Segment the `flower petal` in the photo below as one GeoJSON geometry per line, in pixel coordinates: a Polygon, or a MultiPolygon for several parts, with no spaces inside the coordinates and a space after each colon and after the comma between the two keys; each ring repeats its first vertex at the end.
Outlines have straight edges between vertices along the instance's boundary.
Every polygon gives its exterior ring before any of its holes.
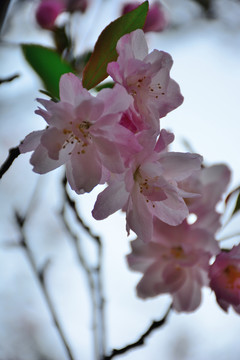
{"type": "Polygon", "coordinates": [[[128,199],[129,194],[126,192],[124,182],[122,181],[116,181],[111,184],[102,192],[98,195],[92,214],[95,219],[100,220],[107,218],[107,217],[123,207],[126,203],[128,199]]]}

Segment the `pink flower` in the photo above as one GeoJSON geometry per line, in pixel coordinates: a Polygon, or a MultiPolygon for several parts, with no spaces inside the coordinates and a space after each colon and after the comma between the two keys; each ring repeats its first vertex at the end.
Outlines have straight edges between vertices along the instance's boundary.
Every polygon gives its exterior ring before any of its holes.
{"type": "Polygon", "coordinates": [[[232,247],[231,251],[227,252],[222,251],[221,253],[217,255],[215,262],[210,266],[209,272],[210,282],[210,286],[215,293],[217,301],[221,308],[226,312],[231,304],[236,312],[240,314],[240,245],[232,247]]]}
{"type": "Polygon", "coordinates": [[[152,224],[154,216],[171,225],[178,225],[185,219],[188,214],[188,209],[182,197],[191,197],[197,195],[180,190],[177,183],[184,179],[201,167],[202,157],[196,154],[171,152],[167,152],[166,148],[169,143],[173,141],[174,135],[162,129],[158,142],[155,146],[144,132],[139,135],[138,139],[143,147],[143,150],[136,154],[125,173],[115,176],[109,181],[109,185],[103,192],[99,194],[93,211],[93,216],[98,220],[103,219],[121,208],[126,212],[127,227],[128,233],[131,228],[144,241],[151,241],[153,225],[152,224]]]}
{"type": "Polygon", "coordinates": [[[149,54],[147,44],[142,30],[137,30],[129,34],[124,35],[117,43],[117,51],[119,55],[117,61],[108,64],[107,71],[114,81],[124,86],[128,92],[134,99],[134,105],[139,114],[142,116],[143,120],[147,127],[153,128],[159,132],[159,118],[164,117],[167,113],[176,108],[183,102],[183,97],[180,92],[178,84],[170,78],[169,73],[173,62],[170,55],[162,51],[155,50],[149,54]]]}
{"type": "MultiPolygon", "coordinates": [[[[149,9],[143,29],[144,32],[151,32],[149,31],[159,32],[163,31],[166,27],[168,23],[163,7],[159,2],[156,2],[151,5],[150,5],[149,9]]],[[[133,2],[125,4],[122,10],[123,15],[133,10],[138,7],[141,3],[136,1],[133,2]]]]}
{"type": "Polygon", "coordinates": [[[122,113],[130,106],[131,98],[122,86],[117,85],[112,89],[105,89],[98,93],[98,97],[93,97],[82,85],[81,81],[74,75],[70,73],[62,76],[60,82],[60,102],[56,103],[48,100],[37,99],[47,110],[39,108],[36,112],[46,120],[48,127],[44,130],[31,133],[25,139],[20,147],[20,152],[34,151],[30,161],[35,172],[42,174],[52,170],[66,163],[66,174],[71,187],[78,193],[89,192],[98,184],[105,182],[108,171],[119,173],[125,169],[124,161],[127,161],[132,152],[137,151],[141,148],[133,134],[119,123],[122,113]]]}
{"type": "MultiPolygon", "coordinates": [[[[128,129],[134,133],[137,133],[147,129],[147,127],[143,120],[141,116],[136,110],[134,107],[133,101],[132,103],[128,109],[122,115],[120,122],[120,124],[128,129]]],[[[157,132],[155,137],[157,137],[157,132]]]]}
{"type": "Polygon", "coordinates": [[[63,12],[65,9],[64,1],[62,0],[43,0],[39,5],[36,12],[36,19],[38,23],[42,28],[47,29],[53,29],[55,22],[55,21],[59,14],[63,12]]]}
{"type": "Polygon", "coordinates": [[[197,217],[197,221],[195,222],[195,226],[198,227],[206,228],[214,233],[220,228],[220,214],[216,211],[216,207],[217,203],[221,200],[223,194],[226,189],[229,182],[231,173],[229,169],[226,165],[222,164],[218,164],[216,165],[202,168],[199,172],[196,172],[187,179],[184,180],[179,186],[185,190],[191,192],[196,192],[202,195],[198,197],[186,200],[190,213],[194,213],[197,217]]]}
{"type": "Polygon", "coordinates": [[[146,243],[140,238],[131,242],[132,252],[127,257],[128,263],[131,269],[143,273],[143,276],[137,286],[137,293],[139,297],[144,299],[166,293],[171,294],[173,301],[173,306],[176,311],[183,311],[187,312],[194,311],[201,303],[201,287],[208,284],[208,268],[210,258],[219,251],[218,244],[211,233],[204,229],[194,229],[185,220],[181,225],[175,226],[170,226],[162,222],[155,218],[153,236],[150,242],[146,243]]]}

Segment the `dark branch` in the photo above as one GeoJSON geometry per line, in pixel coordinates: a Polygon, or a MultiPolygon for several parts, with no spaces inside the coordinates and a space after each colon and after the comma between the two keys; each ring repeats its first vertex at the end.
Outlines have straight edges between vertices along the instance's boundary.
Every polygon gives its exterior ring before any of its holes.
{"type": "Polygon", "coordinates": [[[20,155],[20,151],[18,145],[17,147],[9,149],[9,154],[7,158],[0,168],[0,180],[6,171],[7,173],[7,171],[12,164],[15,159],[20,155]]]}
{"type": "Polygon", "coordinates": [[[153,321],[152,323],[145,333],[143,333],[139,339],[133,343],[126,346],[120,349],[113,349],[111,354],[102,358],[102,360],[109,360],[116,356],[123,354],[128,351],[137,347],[144,345],[144,343],[146,339],[152,332],[153,331],[159,328],[164,325],[172,308],[172,304],[171,304],[163,318],[157,321],[153,321]]]}
{"type": "Polygon", "coordinates": [[[63,343],[66,351],[68,355],[69,360],[74,360],[74,358],[67,341],[59,321],[55,310],[51,300],[48,293],[45,282],[45,276],[46,270],[49,264],[49,260],[47,260],[43,267],[40,271],[37,267],[34,257],[26,239],[24,229],[26,217],[21,216],[16,210],[15,215],[16,223],[17,223],[21,237],[19,244],[25,252],[31,266],[32,270],[35,275],[43,294],[47,305],[52,317],[52,319],[55,325],[63,343]]]}
{"type": "Polygon", "coordinates": [[[0,85],[4,83],[13,81],[14,80],[20,76],[19,74],[15,74],[15,75],[10,76],[6,78],[0,78],[0,85]]]}
{"type": "Polygon", "coordinates": [[[102,247],[98,245],[98,266],[95,268],[89,265],[80,246],[81,244],[77,235],[73,231],[69,225],[65,215],[66,209],[66,203],[65,203],[60,213],[65,228],[72,239],[80,263],[86,275],[90,293],[90,298],[92,303],[93,315],[93,325],[94,339],[95,353],[96,359],[100,359],[103,354],[105,354],[104,343],[105,345],[105,341],[104,308],[104,301],[102,293],[101,272],[101,267],[102,255],[101,251],[102,247]]]}
{"type": "Polygon", "coordinates": [[[105,318],[104,314],[105,306],[105,301],[103,295],[102,268],[103,254],[103,250],[101,238],[93,233],[89,226],[86,225],[79,214],[76,202],[69,196],[66,185],[67,185],[66,175],[62,181],[64,193],[64,204],[61,213],[62,219],[66,229],[73,240],[74,244],[80,263],[86,274],[90,293],[93,311],[93,327],[96,359],[101,359],[105,354],[105,318]],[[66,218],[66,211],[69,206],[79,224],[87,233],[91,239],[93,239],[97,248],[97,262],[95,267],[89,265],[82,249],[82,242],[70,227],[66,218]]]}
{"type": "Polygon", "coordinates": [[[71,199],[67,191],[66,186],[67,181],[65,176],[63,180],[63,185],[65,198],[68,204],[73,211],[75,215],[78,222],[82,227],[89,235],[92,239],[96,241],[99,247],[100,246],[101,248],[101,241],[100,236],[96,235],[94,235],[89,226],[86,225],[83,220],[80,216],[78,210],[77,211],[77,206],[74,200],[71,199]]]}

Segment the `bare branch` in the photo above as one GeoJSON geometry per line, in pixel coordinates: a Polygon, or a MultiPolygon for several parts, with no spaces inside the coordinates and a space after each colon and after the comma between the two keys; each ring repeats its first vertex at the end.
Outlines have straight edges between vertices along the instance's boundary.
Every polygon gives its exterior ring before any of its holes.
{"type": "Polygon", "coordinates": [[[103,295],[102,270],[103,251],[101,238],[93,233],[89,226],[86,225],[80,215],[77,208],[76,202],[70,198],[66,187],[67,181],[65,176],[61,184],[63,185],[65,202],[62,209],[61,214],[64,224],[67,230],[71,236],[74,241],[74,245],[80,262],[86,274],[92,303],[93,313],[93,322],[94,338],[96,359],[100,359],[105,353],[105,305],[105,301],[103,295]],[[80,242],[77,235],[71,229],[65,216],[66,206],[68,205],[75,216],[76,219],[79,224],[87,233],[91,239],[93,239],[97,247],[97,263],[95,267],[89,266],[82,251],[80,242]]]}
{"type": "Polygon", "coordinates": [[[6,78],[0,78],[0,85],[4,83],[10,82],[14,80],[20,76],[19,74],[15,74],[6,78]]]}
{"type": "Polygon", "coordinates": [[[52,319],[57,329],[63,343],[66,351],[68,355],[69,360],[74,360],[74,358],[67,341],[65,337],[64,333],[60,324],[55,310],[47,290],[45,280],[45,276],[46,270],[49,264],[49,260],[44,264],[43,268],[39,271],[36,264],[34,257],[26,239],[24,229],[25,222],[26,218],[21,216],[16,211],[15,216],[16,222],[18,226],[21,236],[20,245],[24,250],[26,254],[30,264],[33,271],[44,296],[47,305],[52,317],[52,319]]]}
{"type": "Polygon", "coordinates": [[[61,212],[62,219],[66,229],[68,233],[71,237],[80,263],[86,275],[90,293],[90,298],[92,303],[93,317],[93,322],[94,344],[96,360],[101,358],[105,352],[104,318],[103,314],[104,302],[102,293],[101,272],[101,260],[102,256],[101,251],[101,246],[98,246],[98,251],[100,248],[100,252],[98,252],[98,264],[97,268],[89,266],[85,259],[84,254],[81,248],[78,236],[73,232],[67,221],[65,214],[66,207],[65,209],[66,203],[61,212]]]}
{"type": "Polygon", "coordinates": [[[15,159],[20,155],[20,151],[18,145],[17,147],[9,149],[9,154],[7,158],[0,168],[0,180],[4,174],[9,168],[12,164],[15,159]]]}
{"type": "Polygon", "coordinates": [[[102,358],[102,360],[109,360],[116,356],[123,354],[128,351],[137,347],[144,345],[144,343],[147,337],[155,330],[159,328],[165,324],[171,309],[172,309],[172,304],[171,304],[163,318],[157,321],[153,321],[149,328],[148,327],[147,331],[142,334],[138,340],[120,349],[113,349],[111,354],[102,358]]]}
{"type": "Polygon", "coordinates": [[[100,236],[96,235],[95,236],[89,226],[86,225],[83,220],[80,216],[78,212],[76,202],[70,198],[70,197],[67,191],[66,186],[67,180],[66,182],[66,177],[64,177],[63,182],[63,186],[65,198],[68,204],[71,208],[75,214],[76,218],[78,222],[82,227],[89,235],[90,237],[98,243],[98,246],[101,246],[101,241],[100,236]]]}

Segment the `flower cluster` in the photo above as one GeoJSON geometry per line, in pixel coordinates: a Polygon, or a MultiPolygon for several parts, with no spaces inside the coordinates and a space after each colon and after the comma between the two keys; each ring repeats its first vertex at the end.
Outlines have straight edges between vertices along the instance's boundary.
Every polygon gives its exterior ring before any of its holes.
{"type": "Polygon", "coordinates": [[[230,172],[226,165],[217,165],[207,168],[203,168],[189,177],[189,178],[180,183],[180,187],[186,191],[198,191],[200,197],[190,198],[186,201],[191,215],[178,226],[170,226],[156,218],[154,219],[153,228],[153,235],[150,241],[146,243],[141,236],[132,242],[132,252],[127,256],[128,263],[131,269],[142,272],[143,276],[137,287],[137,293],[142,298],[152,297],[164,293],[171,293],[173,300],[173,306],[176,311],[193,311],[200,305],[201,299],[201,286],[209,286],[209,281],[212,277],[212,271],[209,272],[209,262],[211,258],[220,252],[219,245],[215,238],[215,233],[220,227],[220,215],[215,209],[216,205],[219,200],[229,181],[230,172]],[[194,221],[190,220],[194,217],[194,221]]]}
{"type": "Polygon", "coordinates": [[[84,88],[80,79],[71,73],[62,76],[60,82],[60,101],[56,103],[50,100],[38,99],[41,105],[36,112],[45,119],[48,125],[46,129],[29,134],[20,146],[20,152],[34,151],[30,161],[35,172],[43,174],[65,164],[67,179],[72,189],[79,194],[90,191],[98,184],[107,184],[106,188],[98,196],[92,213],[95,219],[103,219],[120,209],[126,213],[126,227],[128,234],[131,230],[137,234],[137,239],[131,242],[132,252],[127,257],[130,268],[143,273],[143,277],[137,286],[137,293],[142,299],[165,293],[172,294],[174,308],[178,311],[194,311],[201,303],[201,287],[210,285],[216,292],[219,304],[226,309],[229,302],[238,310],[239,298],[232,296],[224,297],[219,287],[223,281],[229,291],[238,289],[239,266],[229,260],[229,254],[218,255],[215,263],[209,268],[210,259],[220,253],[220,249],[215,237],[216,232],[220,227],[220,215],[216,210],[216,206],[227,187],[230,177],[230,172],[226,165],[203,167],[201,155],[191,153],[171,152],[168,145],[174,141],[174,135],[162,128],[161,119],[181,104],[183,100],[178,84],[169,76],[173,58],[163,51],[154,50],[150,54],[142,29],[123,36],[117,43],[118,60],[108,64],[107,71],[115,83],[114,88],[104,88],[95,96],[84,88]],[[194,213],[195,222],[189,221],[194,213]]]}

